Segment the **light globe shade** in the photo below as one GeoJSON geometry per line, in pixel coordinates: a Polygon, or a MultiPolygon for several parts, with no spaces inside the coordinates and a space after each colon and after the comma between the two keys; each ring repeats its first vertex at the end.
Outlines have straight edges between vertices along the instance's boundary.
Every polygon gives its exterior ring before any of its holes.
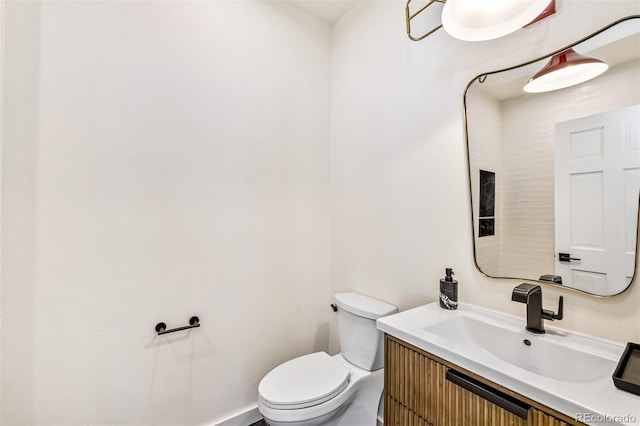
{"type": "Polygon", "coordinates": [[[494,39],[508,34],[517,30],[530,23],[535,19],[547,8],[550,0],[447,0],[442,11],[442,23],[445,30],[452,36],[461,40],[470,41],[480,41],[494,39]]]}
{"type": "Polygon", "coordinates": [[[526,93],[538,93],[556,90],[579,84],[592,79],[602,74],[608,69],[608,65],[599,59],[589,57],[579,54],[572,49],[568,49],[553,56],[545,66],[535,74],[530,79],[523,89],[526,93]]]}

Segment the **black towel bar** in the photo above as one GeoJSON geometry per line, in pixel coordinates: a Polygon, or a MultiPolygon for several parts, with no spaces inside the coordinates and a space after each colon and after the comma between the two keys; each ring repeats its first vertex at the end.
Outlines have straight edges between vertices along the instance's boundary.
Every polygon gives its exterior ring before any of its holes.
{"type": "Polygon", "coordinates": [[[164,322],[160,322],[155,326],[155,330],[159,336],[161,335],[170,333],[189,329],[193,328],[200,327],[199,318],[196,316],[192,316],[189,321],[189,325],[172,329],[167,330],[167,326],[164,322]]]}

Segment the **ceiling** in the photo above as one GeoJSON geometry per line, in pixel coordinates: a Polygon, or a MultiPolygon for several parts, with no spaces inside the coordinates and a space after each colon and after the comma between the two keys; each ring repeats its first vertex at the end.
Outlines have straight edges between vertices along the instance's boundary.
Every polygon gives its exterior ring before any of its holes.
{"type": "Polygon", "coordinates": [[[299,7],[314,16],[327,23],[332,24],[334,23],[341,17],[355,4],[357,0],[290,0],[291,3],[299,7]]]}

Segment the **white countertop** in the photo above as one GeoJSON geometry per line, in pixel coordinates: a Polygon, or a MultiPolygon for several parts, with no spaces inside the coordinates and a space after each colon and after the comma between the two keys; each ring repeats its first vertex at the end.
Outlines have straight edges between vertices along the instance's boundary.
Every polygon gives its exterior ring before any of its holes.
{"type": "Polygon", "coordinates": [[[616,425],[623,426],[640,426],[640,397],[616,388],[611,377],[618,361],[624,350],[624,345],[576,333],[571,333],[551,327],[549,322],[544,322],[548,333],[541,335],[525,332],[525,319],[462,303],[456,311],[442,310],[436,302],[376,320],[377,327],[382,331],[433,354],[575,419],[594,426],[616,425]],[[586,381],[566,381],[544,376],[516,366],[469,342],[457,342],[449,336],[425,330],[457,316],[467,316],[522,329],[523,336],[548,342],[566,344],[605,358],[603,371],[586,381]]]}

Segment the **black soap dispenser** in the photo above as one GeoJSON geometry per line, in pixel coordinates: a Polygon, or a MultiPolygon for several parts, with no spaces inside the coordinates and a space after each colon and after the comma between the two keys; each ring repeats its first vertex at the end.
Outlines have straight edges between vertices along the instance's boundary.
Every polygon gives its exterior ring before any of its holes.
{"type": "Polygon", "coordinates": [[[453,310],[457,309],[458,303],[458,281],[453,279],[451,275],[454,275],[452,268],[446,268],[446,277],[440,280],[440,307],[449,310],[453,310]]]}

